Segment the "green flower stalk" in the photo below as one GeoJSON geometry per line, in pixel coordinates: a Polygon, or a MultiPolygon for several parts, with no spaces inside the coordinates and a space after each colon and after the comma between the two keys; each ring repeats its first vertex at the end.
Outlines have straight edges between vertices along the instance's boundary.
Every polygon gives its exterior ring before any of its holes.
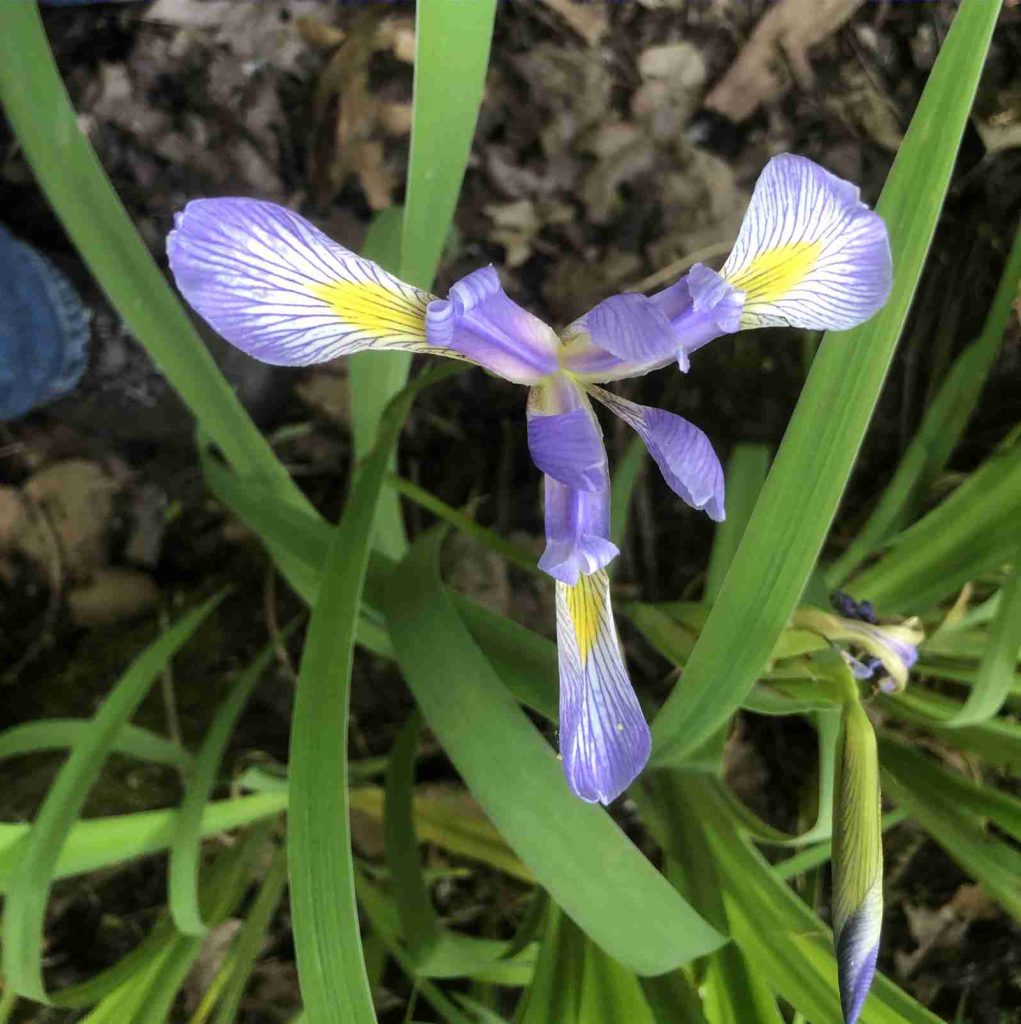
{"type": "Polygon", "coordinates": [[[856,694],[845,701],[838,750],[834,816],[832,917],[842,1012],[846,1024],[857,1021],[874,976],[879,947],[883,908],[883,870],[878,756],[874,729],[856,694]]]}

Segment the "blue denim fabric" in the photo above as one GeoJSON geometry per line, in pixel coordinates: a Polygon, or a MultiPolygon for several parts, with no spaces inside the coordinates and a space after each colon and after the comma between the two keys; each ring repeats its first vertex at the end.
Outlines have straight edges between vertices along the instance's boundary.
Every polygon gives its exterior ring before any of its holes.
{"type": "Polygon", "coordinates": [[[75,386],[86,366],[89,331],[88,316],[76,292],[62,273],[34,249],[16,239],[0,225],[0,421],[16,419],[33,409],[65,394],[75,386]]]}

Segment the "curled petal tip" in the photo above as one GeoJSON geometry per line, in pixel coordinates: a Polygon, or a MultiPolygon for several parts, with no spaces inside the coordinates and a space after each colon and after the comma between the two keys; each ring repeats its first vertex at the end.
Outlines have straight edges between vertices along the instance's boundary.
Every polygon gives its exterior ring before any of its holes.
{"type": "Polygon", "coordinates": [[[651,735],[630,682],[619,645],[611,609],[608,578],[602,571],[580,578],[574,586],[557,583],[557,633],[560,680],[560,748],[566,780],[573,793],[585,801],[609,804],[626,789],[646,764],[651,750],[651,735]]]}

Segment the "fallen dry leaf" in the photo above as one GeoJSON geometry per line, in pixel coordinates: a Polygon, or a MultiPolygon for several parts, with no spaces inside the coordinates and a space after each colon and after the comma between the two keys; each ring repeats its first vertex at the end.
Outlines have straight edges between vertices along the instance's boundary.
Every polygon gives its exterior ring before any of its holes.
{"type": "Polygon", "coordinates": [[[110,527],[114,508],[114,498],[121,485],[98,463],[80,459],[72,459],[56,463],[34,474],[23,486],[23,493],[45,516],[59,545],[62,571],[65,578],[84,579],[106,562],[110,527]]]}
{"type": "Polygon", "coordinates": [[[807,53],[808,49],[830,36],[847,21],[866,0],[781,0],[758,21],[752,34],[722,79],[706,97],[705,106],[737,122],[746,121],[762,103],[776,99],[788,86],[784,63],[804,89],[811,85],[813,76],[807,53]]]}
{"type": "Polygon", "coordinates": [[[78,627],[101,627],[113,625],[146,614],[156,605],[159,595],[158,589],[151,578],[138,570],[114,567],[106,567],[95,570],[88,582],[69,591],[67,595],[68,608],[72,622],[78,627]]]}
{"type": "Polygon", "coordinates": [[[552,10],[575,32],[590,46],[596,45],[605,35],[608,28],[608,12],[604,3],[578,0],[543,0],[544,4],[552,10]]]}

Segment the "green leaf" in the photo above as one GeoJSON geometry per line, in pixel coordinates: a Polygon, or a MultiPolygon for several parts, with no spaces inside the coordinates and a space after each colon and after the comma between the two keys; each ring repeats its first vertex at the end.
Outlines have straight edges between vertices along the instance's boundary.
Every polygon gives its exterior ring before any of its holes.
{"type": "Polygon", "coordinates": [[[969,816],[952,807],[939,805],[932,797],[891,772],[883,771],[884,790],[930,833],[934,839],[965,872],[976,879],[983,889],[1017,920],[1021,920],[1021,855],[1006,843],[992,838],[969,816]]]}
{"type": "Polygon", "coordinates": [[[413,809],[414,766],[421,726],[420,715],[416,711],[409,718],[392,749],[386,777],[386,797],[384,819],[384,840],[386,859],[400,919],[401,930],[413,959],[417,961],[425,959],[439,938],[439,925],[424,878],[418,852],[418,838],[415,832],[413,809]]]}
{"type": "Polygon", "coordinates": [[[832,588],[841,585],[856,567],[890,536],[904,527],[943,468],[960,439],[977,405],[982,388],[1002,342],[1010,314],[1021,284],[1021,234],[1018,230],[980,336],[958,357],[942,385],[935,400],[927,409],[922,422],[872,514],[851,545],[826,573],[832,588]]]}
{"type": "MultiPolygon", "coordinates": [[[[71,749],[93,725],[89,719],[43,719],[15,726],[0,733],[0,760],[35,753],[71,749]]],[[[111,743],[111,753],[123,754],[156,764],[187,770],[193,761],[190,753],[178,744],[146,729],[126,724],[111,743]]]]}
{"type": "MultiPolygon", "coordinates": [[[[659,819],[671,822],[684,821],[703,831],[721,885],[732,937],[770,986],[814,1024],[843,1024],[836,984],[836,969],[829,930],[816,914],[775,875],[761,855],[735,831],[735,825],[718,797],[718,783],[704,775],[663,772],[655,776],[674,791],[673,814],[659,819]]],[[[937,1018],[882,976],[878,974],[860,1017],[862,1024],[939,1024],[937,1018]]],[[[681,836],[671,829],[657,837],[675,856],[681,836]]]]}
{"type": "Polygon", "coordinates": [[[238,719],[254,687],[275,655],[276,640],[270,642],[249,666],[237,676],[228,695],[216,711],[189,776],[170,852],[168,879],[168,903],[171,916],[177,930],[186,935],[201,936],[208,930],[200,911],[199,869],[201,859],[202,817],[214,785],[224,751],[238,719]]]}
{"type": "Polygon", "coordinates": [[[931,240],[1000,6],[987,0],[964,0],[944,43],[877,207],[888,226],[893,253],[894,281],[890,300],[869,322],[851,331],[825,336],[785,436],[733,562],[685,671],[683,686],[676,686],[653,725],[654,759],[660,763],[680,758],[698,747],[732,715],[751,688],[805,587],[837,508],[911,304],[931,240]]]}
{"type": "Polygon", "coordinates": [[[214,1024],[233,1024],[237,1019],[243,995],[265,938],[265,933],[282,898],[286,886],[287,872],[285,847],[278,847],[251,909],[236,939],[232,952],[233,963],[217,1006],[214,1024]]]}
{"type": "Polygon", "coordinates": [[[878,608],[902,613],[923,612],[955,593],[966,583],[1009,562],[1017,553],[1017,520],[1021,505],[1021,439],[1012,434],[986,461],[934,509],[893,540],[891,548],[877,562],[853,578],[845,588],[855,596],[870,598],[878,608]]]}
{"type": "Polygon", "coordinates": [[[610,538],[617,547],[621,547],[629,524],[631,504],[638,479],[647,462],[647,450],[643,440],[635,435],[630,440],[624,454],[614,467],[610,504],[610,538]]]}
{"type": "Polygon", "coordinates": [[[1001,601],[995,618],[990,628],[986,648],[982,656],[971,692],[961,710],[946,720],[945,724],[954,727],[973,725],[990,719],[997,715],[1017,683],[1014,668],[1018,660],[1021,646],[1021,543],[1019,543],[1013,561],[1013,567],[1009,578],[1001,593],[1001,601]]]}
{"type": "Polygon", "coordinates": [[[3,974],[10,987],[19,994],[43,1003],[50,1001],[42,975],[43,930],[46,906],[62,847],[116,739],[173,655],[186,643],[225,595],[219,594],[187,614],[139,655],[98,710],[88,729],[77,742],[47,794],[28,835],[9,884],[4,917],[3,944],[3,974]]]}
{"type": "Polygon", "coordinates": [[[393,571],[384,595],[387,620],[399,663],[425,719],[492,822],[549,893],[605,951],[639,974],[661,973],[717,946],[720,938],[669,887],[602,809],[587,805],[570,794],[554,752],[516,704],[458,616],[440,580],[438,570],[439,533],[417,540],[406,559],[393,571]],[[627,880],[626,885],[607,883],[613,879],[627,880]]]}
{"type": "Polygon", "coordinates": [[[310,621],[299,673],[290,744],[288,851],[295,948],[303,1003],[311,1024],[376,1024],[360,941],[351,854],[347,765],[348,702],[355,635],[372,538],[375,510],[396,438],[417,392],[442,375],[442,371],[424,374],[391,402],[381,421],[375,448],[359,469],[352,492],[326,554],[322,581],[310,621]]]}
{"type": "MultiPolygon", "coordinates": [[[[367,241],[367,254],[406,281],[425,289],[431,289],[450,229],[471,147],[487,69],[496,0],[476,0],[468,5],[455,0],[419,0],[416,15],[416,43],[411,141],[406,199],[398,238],[397,212],[383,211],[367,241]]],[[[411,363],[410,353],[388,353],[385,358],[373,360],[374,353],[367,353],[352,362],[353,418],[357,452],[366,452],[373,443],[384,405],[404,386],[411,363]]],[[[379,550],[394,558],[402,556],[406,546],[397,497],[387,492],[381,499],[377,516],[379,550]]]]}
{"type": "MultiPolygon", "coordinates": [[[[55,867],[54,880],[75,876],[120,864],[135,858],[155,853],[168,848],[174,836],[178,811],[171,809],[111,816],[76,822],[69,832],[55,867]]],[[[268,793],[212,802],[204,808],[201,825],[202,837],[215,835],[278,815],[286,808],[286,794],[268,793]]],[[[0,825],[0,893],[9,892],[18,867],[27,851],[30,825],[0,825]]]]}
{"type": "Polygon", "coordinates": [[[761,444],[740,443],[736,445],[728,460],[725,472],[726,500],[726,519],[715,528],[705,586],[704,600],[711,605],[716,600],[727,572],[734,558],[768,473],[771,455],[769,447],[761,444]]]}
{"type": "Polygon", "coordinates": [[[230,384],[224,379],[130,220],[87,139],[72,108],[49,49],[37,7],[33,2],[0,3],[0,100],[42,190],[86,264],[129,329],[144,346],[208,434],[238,470],[259,480],[300,506],[307,502],[245,411],[230,384]]]}

